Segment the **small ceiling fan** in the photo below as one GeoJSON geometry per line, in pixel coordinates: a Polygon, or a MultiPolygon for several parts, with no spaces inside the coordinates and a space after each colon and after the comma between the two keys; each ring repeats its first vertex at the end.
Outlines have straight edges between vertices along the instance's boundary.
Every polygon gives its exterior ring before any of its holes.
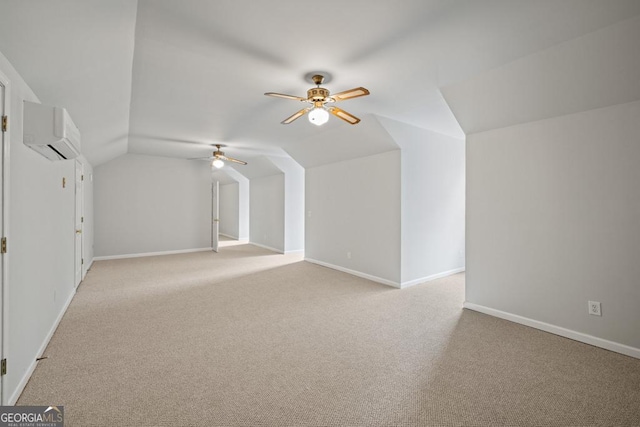
{"type": "Polygon", "coordinates": [[[264,93],[265,95],[275,97],[295,100],[311,104],[311,106],[304,108],[281,122],[283,124],[289,124],[305,114],[309,113],[309,121],[314,124],[319,126],[327,122],[329,118],[330,113],[350,124],[354,125],[360,122],[359,118],[337,107],[328,104],[329,104],[371,94],[365,87],[358,87],[331,95],[329,91],[325,88],[320,87],[324,80],[324,75],[316,74],[310,77],[317,87],[307,90],[307,98],[271,92],[264,93]]]}
{"type": "Polygon", "coordinates": [[[191,160],[212,160],[211,166],[218,168],[224,167],[224,161],[232,162],[243,165],[247,165],[248,163],[244,161],[227,156],[221,150],[222,144],[215,144],[216,150],[213,152],[211,157],[203,158],[197,158],[191,160]]]}

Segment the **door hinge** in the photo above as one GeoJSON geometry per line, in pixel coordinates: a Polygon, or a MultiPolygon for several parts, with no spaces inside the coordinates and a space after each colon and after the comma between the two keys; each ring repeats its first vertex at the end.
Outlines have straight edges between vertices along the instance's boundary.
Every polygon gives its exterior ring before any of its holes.
{"type": "Polygon", "coordinates": [[[8,128],[8,116],[4,115],[3,117],[2,115],[2,132],[6,132],[8,128]]]}
{"type": "Polygon", "coordinates": [[[82,173],[81,177],[81,181],[84,181],[84,176],[82,173]]]}
{"type": "Polygon", "coordinates": [[[4,376],[5,375],[7,374],[7,362],[6,358],[4,359],[2,359],[1,364],[0,371],[0,375],[4,376]]]}
{"type": "Polygon", "coordinates": [[[1,240],[0,253],[7,253],[7,238],[5,237],[4,236],[1,240]]]}
{"type": "Polygon", "coordinates": [[[84,259],[82,257],[81,261],[81,265],[85,264],[84,263],[84,259]]]}

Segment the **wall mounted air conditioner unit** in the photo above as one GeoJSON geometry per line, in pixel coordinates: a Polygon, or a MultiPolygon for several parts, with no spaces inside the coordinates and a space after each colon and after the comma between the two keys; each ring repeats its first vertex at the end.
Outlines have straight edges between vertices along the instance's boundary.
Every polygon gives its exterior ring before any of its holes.
{"type": "Polygon", "coordinates": [[[72,159],[80,155],[80,133],[67,112],[64,108],[48,106],[24,100],[23,131],[23,143],[45,157],[51,160],[61,160],[72,159]]]}

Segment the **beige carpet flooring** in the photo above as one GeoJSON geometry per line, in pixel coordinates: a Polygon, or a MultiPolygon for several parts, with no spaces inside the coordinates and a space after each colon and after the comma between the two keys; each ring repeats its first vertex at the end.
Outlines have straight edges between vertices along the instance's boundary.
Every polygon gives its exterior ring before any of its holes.
{"type": "Polygon", "coordinates": [[[460,274],[402,290],[392,288],[301,261],[299,256],[280,255],[249,245],[224,246],[218,255],[210,252],[95,262],[63,319],[35,372],[19,400],[18,405],[64,405],[67,426],[640,426],[640,360],[632,358],[461,308],[464,296],[464,275],[460,274]]]}

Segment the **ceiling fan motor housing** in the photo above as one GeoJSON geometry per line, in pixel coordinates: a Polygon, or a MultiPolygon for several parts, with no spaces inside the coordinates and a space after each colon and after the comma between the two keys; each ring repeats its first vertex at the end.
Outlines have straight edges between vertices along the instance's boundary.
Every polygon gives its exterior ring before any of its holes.
{"type": "Polygon", "coordinates": [[[321,87],[315,87],[317,88],[312,88],[307,91],[307,95],[308,99],[315,102],[318,101],[324,101],[327,97],[328,99],[330,91],[326,89],[321,87]]]}

